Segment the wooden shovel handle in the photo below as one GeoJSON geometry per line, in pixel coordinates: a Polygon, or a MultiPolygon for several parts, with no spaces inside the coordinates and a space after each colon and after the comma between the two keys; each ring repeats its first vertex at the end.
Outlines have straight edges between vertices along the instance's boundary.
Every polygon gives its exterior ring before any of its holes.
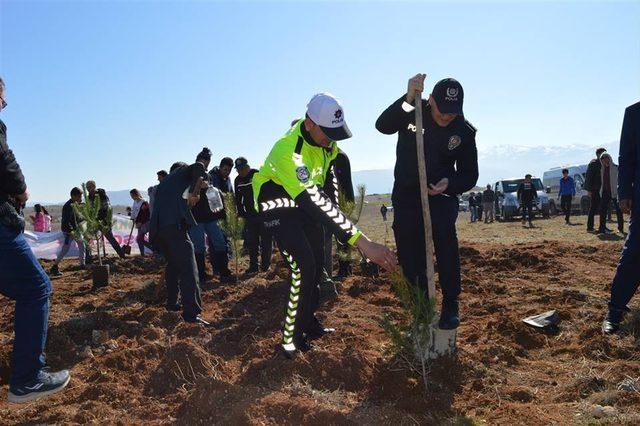
{"type": "Polygon", "coordinates": [[[435,287],[434,278],[435,274],[433,258],[434,249],[431,218],[428,195],[428,185],[426,169],[424,137],[423,136],[422,103],[421,92],[416,92],[415,99],[415,116],[417,157],[421,198],[423,220],[424,226],[427,273],[428,289],[428,295],[430,300],[435,300],[435,287]]]}

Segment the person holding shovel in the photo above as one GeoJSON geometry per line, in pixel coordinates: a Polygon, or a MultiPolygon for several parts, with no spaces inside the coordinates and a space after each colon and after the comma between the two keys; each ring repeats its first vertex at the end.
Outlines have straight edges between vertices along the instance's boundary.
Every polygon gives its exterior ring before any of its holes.
{"type": "MultiPolygon", "coordinates": [[[[463,116],[463,88],[457,80],[449,78],[437,82],[427,100],[423,100],[423,124],[429,202],[434,245],[443,297],[439,328],[444,329],[456,329],[460,323],[458,301],[461,288],[459,251],[455,224],[458,213],[458,203],[457,196],[474,187],[478,178],[478,167],[475,137],[476,130],[463,116]]],[[[399,262],[406,277],[412,284],[418,285],[428,294],[426,254],[416,143],[416,126],[413,106],[416,94],[422,92],[426,75],[419,74],[409,79],[407,92],[383,111],[376,123],[377,130],[388,135],[398,133],[392,202],[394,209],[393,227],[398,253],[399,262]]]]}
{"type": "Polygon", "coordinates": [[[358,230],[322,190],[332,165],[338,154],[337,141],[352,137],[346,124],[343,109],[339,101],[330,94],[322,93],[314,96],[308,104],[305,118],[298,120],[281,139],[277,141],[259,171],[253,176],[252,184],[256,208],[266,228],[272,232],[284,257],[289,264],[291,271],[291,285],[287,301],[286,314],[281,348],[287,358],[292,358],[297,352],[311,349],[310,341],[334,330],[325,328],[314,315],[319,303],[319,284],[323,274],[324,246],[323,226],[327,227],[343,243],[358,247],[367,258],[389,270],[395,270],[397,261],[394,253],[386,247],[371,241],[358,230]]]}

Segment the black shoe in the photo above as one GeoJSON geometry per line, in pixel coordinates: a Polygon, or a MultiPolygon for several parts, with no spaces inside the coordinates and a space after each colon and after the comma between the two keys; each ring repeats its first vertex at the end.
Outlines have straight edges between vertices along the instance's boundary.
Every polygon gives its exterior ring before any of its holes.
{"type": "Polygon", "coordinates": [[[185,321],[189,323],[201,325],[207,327],[211,325],[209,322],[203,319],[199,316],[198,316],[194,319],[188,319],[190,320],[185,319],[185,321]]]}
{"type": "Polygon", "coordinates": [[[59,266],[57,265],[53,265],[50,270],[49,275],[57,277],[64,275],[59,271],[59,266]]]}
{"type": "Polygon", "coordinates": [[[587,232],[591,233],[595,232],[595,229],[593,228],[587,228],[587,232]]]}
{"type": "Polygon", "coordinates": [[[455,302],[451,302],[443,303],[442,310],[438,326],[440,329],[449,330],[457,329],[460,323],[458,303],[456,300],[455,302]]]}
{"type": "Polygon", "coordinates": [[[56,372],[51,372],[43,370],[39,372],[37,378],[21,386],[15,387],[11,386],[8,396],[8,401],[15,403],[24,403],[36,400],[42,397],[56,393],[60,391],[66,387],[70,380],[70,376],[69,371],[63,370],[56,372]]]}
{"type": "Polygon", "coordinates": [[[328,334],[331,334],[335,332],[335,328],[330,328],[324,327],[318,322],[316,326],[313,327],[310,331],[306,333],[306,336],[308,340],[315,340],[320,338],[328,334]]]}
{"type": "Polygon", "coordinates": [[[602,229],[600,229],[598,230],[598,234],[610,234],[613,232],[610,229],[606,228],[602,229]]]}
{"type": "Polygon", "coordinates": [[[610,309],[604,320],[602,324],[602,329],[603,333],[607,335],[611,335],[616,333],[620,330],[620,325],[624,313],[623,311],[610,309]]]}
{"type": "Polygon", "coordinates": [[[297,352],[307,352],[313,349],[313,347],[309,341],[309,339],[304,337],[299,338],[294,338],[293,343],[285,344],[283,342],[280,346],[284,354],[287,359],[292,359],[296,356],[297,352]]]}

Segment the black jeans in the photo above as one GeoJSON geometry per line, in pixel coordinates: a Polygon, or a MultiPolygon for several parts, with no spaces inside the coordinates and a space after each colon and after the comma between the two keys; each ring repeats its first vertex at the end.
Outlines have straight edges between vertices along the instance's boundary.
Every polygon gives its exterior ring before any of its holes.
{"type": "Polygon", "coordinates": [[[572,202],[572,198],[574,198],[570,195],[565,195],[561,196],[561,202],[560,204],[565,216],[565,220],[568,224],[570,218],[572,202]]]}
{"type": "Polygon", "coordinates": [[[323,227],[297,208],[283,208],[260,213],[263,224],[272,234],[276,241],[280,250],[287,261],[291,270],[291,284],[288,296],[283,334],[283,347],[288,350],[296,350],[295,344],[301,340],[303,333],[310,332],[316,321],[314,314],[319,304],[319,284],[322,276],[324,256],[324,232],[323,227]]]}
{"type": "Polygon", "coordinates": [[[606,228],[606,220],[609,208],[610,203],[612,202],[616,213],[618,225],[618,229],[622,232],[624,228],[624,222],[623,215],[616,198],[612,198],[610,194],[605,193],[602,197],[600,204],[600,211],[599,230],[603,232],[606,228]]]}
{"type": "Polygon", "coordinates": [[[165,279],[167,287],[167,306],[171,307],[176,305],[178,301],[178,295],[180,292],[183,308],[183,318],[187,321],[193,321],[201,312],[201,302],[198,273],[193,245],[186,229],[179,229],[177,225],[159,229],[154,242],[160,249],[167,261],[165,273],[165,279]]]}
{"type": "Polygon", "coordinates": [[[258,266],[258,254],[260,251],[260,266],[264,271],[269,267],[272,253],[272,236],[264,227],[261,220],[258,216],[246,217],[245,223],[246,237],[246,244],[251,266],[258,266]]]}
{"type": "MultiPolygon", "coordinates": [[[[440,286],[442,290],[444,303],[455,302],[461,291],[460,263],[457,234],[455,224],[458,213],[458,204],[457,197],[441,196],[429,197],[429,201],[432,224],[432,229],[440,286]]],[[[426,294],[428,289],[427,282],[424,226],[421,205],[410,207],[399,205],[394,207],[394,214],[393,227],[397,248],[399,262],[406,277],[412,284],[421,286],[426,294]]]]}
{"type": "Polygon", "coordinates": [[[124,258],[125,254],[123,249],[115,238],[113,234],[111,229],[109,229],[105,234],[104,232],[104,236],[109,242],[120,258],[124,258]]]}
{"type": "Polygon", "coordinates": [[[601,198],[599,193],[599,189],[591,193],[593,194],[590,198],[590,208],[588,213],[587,226],[587,230],[594,230],[594,219],[595,215],[599,210],[600,202],[601,198]]]}
{"type": "Polygon", "coordinates": [[[611,292],[611,299],[609,303],[609,308],[613,310],[625,310],[627,305],[635,293],[640,283],[640,208],[634,205],[629,228],[629,233],[625,242],[621,257],[612,283],[611,292]]]}
{"type": "Polygon", "coordinates": [[[528,201],[530,202],[523,202],[522,207],[522,220],[523,224],[527,219],[529,223],[531,223],[533,219],[533,201],[528,201]]]}

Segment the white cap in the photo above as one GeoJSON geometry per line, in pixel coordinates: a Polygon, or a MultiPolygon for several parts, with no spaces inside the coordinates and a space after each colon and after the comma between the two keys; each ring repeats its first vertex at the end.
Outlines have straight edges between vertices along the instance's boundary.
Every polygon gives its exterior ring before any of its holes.
{"type": "Polygon", "coordinates": [[[330,139],[336,141],[350,138],[352,135],[345,121],[343,109],[339,100],[329,93],[320,93],[313,96],[307,106],[307,116],[316,124],[320,126],[323,132],[330,139]]]}

